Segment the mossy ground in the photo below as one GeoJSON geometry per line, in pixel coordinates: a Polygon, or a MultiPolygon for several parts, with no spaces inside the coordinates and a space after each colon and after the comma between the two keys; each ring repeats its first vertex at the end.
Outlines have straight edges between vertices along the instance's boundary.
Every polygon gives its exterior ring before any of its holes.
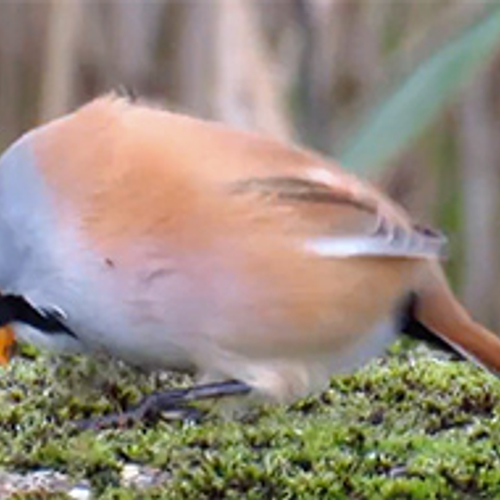
{"type": "MultiPolygon", "coordinates": [[[[18,471],[49,468],[64,472],[77,479],[90,479],[97,498],[108,499],[242,499],[455,499],[500,498],[500,380],[468,363],[438,359],[426,352],[400,350],[350,376],[335,377],[326,393],[285,408],[265,408],[240,421],[229,421],[213,416],[197,425],[163,422],[126,430],[76,431],[70,421],[122,408],[166,382],[158,377],[147,377],[120,365],[96,364],[82,358],[60,361],[38,355],[19,357],[0,376],[0,467],[18,471]],[[167,472],[169,478],[162,486],[140,492],[120,486],[120,471],[125,463],[148,464],[167,472]]],[[[58,499],[65,495],[47,493],[35,498],[58,499]]]]}

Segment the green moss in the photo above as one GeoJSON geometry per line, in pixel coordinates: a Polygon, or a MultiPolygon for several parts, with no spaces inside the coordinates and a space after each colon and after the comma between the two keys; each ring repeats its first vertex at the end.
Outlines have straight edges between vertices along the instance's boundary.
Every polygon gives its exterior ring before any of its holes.
{"type": "Polygon", "coordinates": [[[63,493],[56,493],[58,492],[53,493],[41,491],[39,492],[34,491],[30,491],[25,493],[18,493],[14,495],[9,497],[9,500],[72,500],[71,497],[63,493]]]}
{"type": "Polygon", "coordinates": [[[141,498],[250,499],[274,498],[423,499],[500,498],[500,383],[494,377],[467,363],[435,359],[427,352],[395,349],[386,360],[374,363],[353,375],[334,378],[329,390],[317,397],[301,401],[289,408],[265,408],[243,421],[228,421],[212,416],[199,425],[161,422],[126,430],[76,431],[71,421],[123,408],[138,400],[144,394],[165,385],[190,383],[187,379],[162,380],[159,376],[149,377],[117,364],[92,362],[78,357],[63,361],[36,355],[17,358],[0,377],[0,466],[18,471],[50,467],[78,479],[88,478],[101,499],[129,499],[137,497],[133,490],[120,486],[120,471],[125,463],[148,464],[167,472],[169,478],[164,484],[141,493],[141,498]]]}

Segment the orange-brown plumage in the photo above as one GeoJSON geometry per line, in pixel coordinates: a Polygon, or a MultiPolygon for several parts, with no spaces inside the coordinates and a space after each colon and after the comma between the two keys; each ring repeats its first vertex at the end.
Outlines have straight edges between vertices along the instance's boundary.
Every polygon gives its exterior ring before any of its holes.
{"type": "Polygon", "coordinates": [[[82,343],[90,349],[101,348],[138,364],[163,367],[192,366],[207,378],[236,378],[277,399],[296,397],[324,384],[329,374],[356,365],[377,354],[390,340],[402,302],[413,292],[419,295],[417,313],[423,322],[438,326],[437,333],[495,369],[500,368],[500,342],[490,334],[480,333],[449,293],[437,270],[441,238],[414,226],[404,212],[380,192],[321,156],[248,133],[106,96],[73,113],[36,131],[25,139],[35,159],[36,167],[53,203],[54,234],[68,243],[57,273],[68,280],[71,297],[59,304],[82,343]],[[100,327],[97,321],[107,310],[110,318],[124,318],[119,329],[100,327]],[[96,310],[95,318],[75,303],[79,300],[96,310]],[[88,276],[80,277],[80,270],[88,269],[88,276]],[[439,314],[452,319],[438,321],[439,314]]]}
{"type": "Polygon", "coordinates": [[[0,328],[0,365],[5,365],[8,363],[15,345],[15,337],[14,333],[9,326],[0,328]]]}

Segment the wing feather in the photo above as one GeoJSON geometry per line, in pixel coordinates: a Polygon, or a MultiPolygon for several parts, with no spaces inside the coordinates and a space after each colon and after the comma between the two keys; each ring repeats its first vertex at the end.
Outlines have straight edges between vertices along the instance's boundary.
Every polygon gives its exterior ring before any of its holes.
{"type": "Polygon", "coordinates": [[[269,203],[290,206],[293,214],[306,223],[301,226],[309,229],[305,235],[303,248],[308,252],[327,258],[371,257],[406,258],[440,258],[447,241],[443,235],[428,228],[414,224],[404,225],[393,221],[377,203],[377,198],[359,200],[349,191],[344,191],[324,183],[299,177],[280,176],[248,178],[231,184],[231,193],[256,193],[269,203]]]}

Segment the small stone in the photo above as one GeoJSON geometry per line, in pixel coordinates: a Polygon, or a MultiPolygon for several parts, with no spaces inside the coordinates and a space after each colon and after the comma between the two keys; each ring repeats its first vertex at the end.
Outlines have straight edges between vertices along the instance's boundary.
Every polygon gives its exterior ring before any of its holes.
{"type": "Polygon", "coordinates": [[[6,500],[17,494],[25,494],[33,493],[41,494],[54,493],[58,492],[65,493],[75,500],[91,500],[92,496],[91,492],[90,485],[84,482],[74,486],[72,480],[66,475],[54,470],[46,469],[41,469],[23,474],[2,470],[0,470],[0,500],[6,500]]]}
{"type": "Polygon", "coordinates": [[[163,484],[168,480],[169,476],[168,474],[156,468],[129,463],[123,466],[121,473],[121,485],[130,488],[134,488],[142,490],[163,484]]]}
{"type": "Polygon", "coordinates": [[[91,500],[92,498],[92,493],[88,485],[76,485],[67,492],[68,496],[75,500],[91,500]]]}
{"type": "Polygon", "coordinates": [[[133,482],[139,474],[139,466],[135,464],[126,464],[122,469],[121,473],[121,477],[122,481],[126,486],[130,486],[130,483],[134,483],[133,482]]]}

